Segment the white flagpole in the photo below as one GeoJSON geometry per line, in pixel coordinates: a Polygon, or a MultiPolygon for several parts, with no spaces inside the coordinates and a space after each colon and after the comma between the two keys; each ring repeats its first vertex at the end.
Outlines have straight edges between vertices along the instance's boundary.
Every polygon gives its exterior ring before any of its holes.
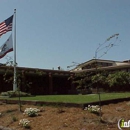
{"type": "Polygon", "coordinates": [[[17,89],[17,81],[16,68],[17,64],[16,59],[16,9],[14,9],[14,25],[15,23],[14,28],[14,78],[13,87],[13,91],[16,91],[17,89]]]}

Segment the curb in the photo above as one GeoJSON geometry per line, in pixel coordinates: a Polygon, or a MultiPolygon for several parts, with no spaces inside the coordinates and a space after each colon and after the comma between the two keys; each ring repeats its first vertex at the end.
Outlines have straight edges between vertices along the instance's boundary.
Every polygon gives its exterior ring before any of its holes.
{"type": "MultiPolygon", "coordinates": [[[[38,101],[25,101],[21,100],[21,104],[36,105],[42,105],[53,106],[57,106],[72,107],[84,108],[87,107],[89,105],[99,105],[99,102],[98,101],[94,102],[84,103],[80,104],[76,103],[71,103],[57,102],[52,102],[38,101]]],[[[128,98],[120,98],[116,99],[106,100],[100,102],[101,106],[111,104],[109,103],[114,103],[112,104],[118,103],[124,101],[130,101],[130,97],[126,97],[128,98]]],[[[19,103],[19,100],[12,100],[4,99],[0,99],[1,102],[8,104],[15,104],[19,103]]]]}

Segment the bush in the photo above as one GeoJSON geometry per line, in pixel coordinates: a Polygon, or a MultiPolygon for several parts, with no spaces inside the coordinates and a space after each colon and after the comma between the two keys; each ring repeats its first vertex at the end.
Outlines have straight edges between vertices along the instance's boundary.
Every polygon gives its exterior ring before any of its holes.
{"type": "Polygon", "coordinates": [[[2,91],[1,96],[8,96],[8,93],[7,92],[3,92],[2,91]]]}
{"type": "Polygon", "coordinates": [[[25,128],[30,128],[30,121],[27,119],[22,119],[19,121],[19,125],[23,126],[25,128]]]}
{"type": "Polygon", "coordinates": [[[24,114],[28,115],[30,117],[34,117],[38,115],[38,112],[40,112],[40,110],[36,108],[26,108],[24,112],[24,114]]]}
{"type": "Polygon", "coordinates": [[[99,105],[90,105],[92,106],[88,105],[88,107],[87,107],[83,110],[87,110],[91,113],[93,113],[99,115],[100,111],[100,109],[99,105]]]}
{"type": "Polygon", "coordinates": [[[87,94],[91,94],[92,92],[93,91],[89,88],[85,89],[78,89],[76,90],[80,93],[78,94],[84,94],[82,95],[87,94]]]}
{"type": "Polygon", "coordinates": [[[22,97],[31,96],[31,94],[19,91],[8,91],[6,92],[2,92],[1,95],[2,96],[17,97],[19,97],[19,93],[21,98],[22,97]]]}

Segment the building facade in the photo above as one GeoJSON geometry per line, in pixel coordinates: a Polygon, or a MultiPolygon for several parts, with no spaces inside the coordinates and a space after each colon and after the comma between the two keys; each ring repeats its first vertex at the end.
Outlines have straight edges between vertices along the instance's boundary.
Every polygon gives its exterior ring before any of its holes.
{"type": "MultiPolygon", "coordinates": [[[[71,80],[68,80],[69,77],[73,75],[73,73],[68,71],[56,70],[39,69],[35,68],[31,68],[17,67],[17,86],[19,86],[21,91],[27,92],[32,94],[33,95],[39,95],[56,94],[68,94],[71,90],[73,88],[73,84],[72,84],[71,80]]],[[[0,69],[0,82],[1,86],[0,88],[0,92],[4,92],[6,91],[13,90],[13,71],[13,67],[5,66],[1,66],[0,69]],[[10,80],[11,78],[12,80],[10,80]]]]}
{"type": "MultiPolygon", "coordinates": [[[[130,72],[130,60],[126,60],[121,62],[119,61],[106,60],[98,59],[93,59],[78,65],[78,66],[73,69],[69,71],[57,70],[41,69],[33,68],[17,67],[17,76],[18,86],[19,86],[21,91],[27,92],[32,94],[33,95],[42,95],[61,94],[76,94],[76,86],[77,85],[73,84],[73,77],[74,77],[76,73],[87,72],[96,72],[96,69],[114,72],[115,71],[123,71],[130,72]]],[[[0,92],[5,92],[11,90],[13,90],[13,69],[15,69],[11,66],[0,66],[0,92]]],[[[130,86],[129,84],[126,91],[130,91],[130,86]]]]}

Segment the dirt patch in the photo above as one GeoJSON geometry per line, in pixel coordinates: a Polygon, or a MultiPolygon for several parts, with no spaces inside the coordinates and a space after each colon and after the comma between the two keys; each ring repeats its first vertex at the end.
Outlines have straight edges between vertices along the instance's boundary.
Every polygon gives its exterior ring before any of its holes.
{"type": "Polygon", "coordinates": [[[117,123],[120,118],[124,118],[125,120],[129,120],[130,118],[130,105],[129,101],[125,102],[123,102],[115,104],[111,104],[102,106],[102,118],[104,122],[101,123],[99,120],[100,119],[99,116],[89,112],[80,108],[70,107],[71,108],[66,107],[50,106],[42,106],[26,105],[22,105],[22,111],[29,107],[41,109],[43,111],[39,112],[39,115],[35,117],[27,117],[29,116],[23,114],[23,112],[20,112],[17,104],[10,104],[0,103],[0,113],[2,113],[2,115],[0,117],[0,126],[2,126],[10,128],[14,130],[22,130],[26,129],[22,127],[19,125],[19,120],[22,119],[26,118],[27,119],[30,121],[31,128],[29,129],[34,130],[108,130],[118,130],[117,123]]]}

